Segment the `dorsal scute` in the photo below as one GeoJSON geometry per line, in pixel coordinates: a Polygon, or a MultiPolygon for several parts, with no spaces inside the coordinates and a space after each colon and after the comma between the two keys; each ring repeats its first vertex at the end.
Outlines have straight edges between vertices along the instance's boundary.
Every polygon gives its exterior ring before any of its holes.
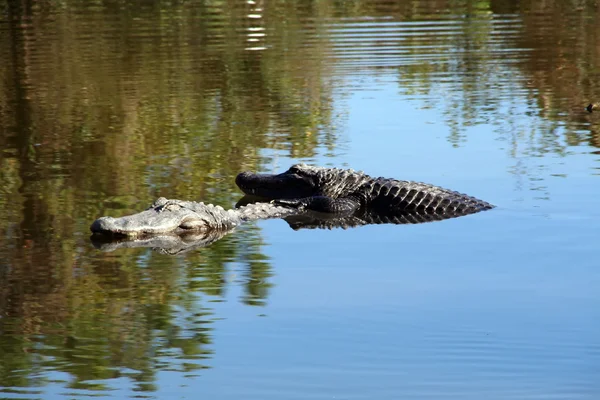
{"type": "Polygon", "coordinates": [[[350,169],[330,168],[322,168],[318,173],[317,183],[321,194],[333,197],[343,197],[355,194],[357,188],[372,179],[371,177],[361,172],[350,169]]]}

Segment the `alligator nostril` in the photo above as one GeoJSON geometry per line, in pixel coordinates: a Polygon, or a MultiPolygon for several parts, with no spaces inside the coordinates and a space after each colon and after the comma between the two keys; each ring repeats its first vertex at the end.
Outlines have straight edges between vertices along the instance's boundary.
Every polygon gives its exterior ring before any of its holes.
{"type": "Polygon", "coordinates": [[[242,187],[244,186],[244,179],[251,175],[249,172],[245,171],[240,173],[236,176],[235,181],[236,185],[241,188],[242,187]]]}
{"type": "Polygon", "coordinates": [[[112,217],[101,217],[94,221],[90,227],[91,232],[103,232],[109,230],[111,226],[115,219],[112,217]]]}

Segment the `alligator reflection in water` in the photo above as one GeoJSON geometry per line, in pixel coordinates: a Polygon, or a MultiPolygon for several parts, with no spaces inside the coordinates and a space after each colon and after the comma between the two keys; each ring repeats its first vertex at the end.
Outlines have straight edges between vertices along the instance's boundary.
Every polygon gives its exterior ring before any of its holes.
{"type": "Polygon", "coordinates": [[[178,234],[173,232],[160,233],[151,235],[134,237],[118,237],[99,234],[93,234],[90,238],[93,245],[98,249],[105,252],[111,252],[123,248],[150,248],[155,251],[163,254],[172,255],[176,255],[186,253],[193,250],[206,247],[219,240],[234,230],[216,230],[186,232],[178,234]]]}
{"type": "Polygon", "coordinates": [[[448,212],[440,214],[416,211],[409,211],[395,214],[387,215],[375,212],[363,211],[358,211],[346,216],[329,216],[319,212],[307,211],[307,212],[283,218],[293,230],[306,229],[331,229],[340,228],[345,229],[368,225],[381,224],[415,224],[431,222],[460,217],[469,214],[462,212],[448,212]]]}
{"type": "MultiPolygon", "coordinates": [[[[463,210],[449,209],[439,212],[424,210],[399,211],[388,213],[371,209],[360,208],[357,210],[340,213],[326,213],[317,211],[307,210],[286,216],[282,218],[293,230],[308,229],[333,229],[338,228],[345,229],[358,227],[367,225],[386,224],[396,224],[396,225],[425,223],[445,220],[468,215],[474,213],[470,210],[467,211],[463,210]]],[[[265,200],[258,197],[250,195],[246,195],[237,202],[236,207],[244,207],[250,204],[265,200]]]]}

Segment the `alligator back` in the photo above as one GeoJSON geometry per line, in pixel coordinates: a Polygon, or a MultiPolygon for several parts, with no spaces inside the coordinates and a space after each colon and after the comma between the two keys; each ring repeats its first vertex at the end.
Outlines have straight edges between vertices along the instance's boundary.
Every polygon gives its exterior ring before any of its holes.
{"type": "Polygon", "coordinates": [[[456,213],[463,215],[490,209],[495,207],[489,203],[471,196],[437,186],[424,183],[383,178],[376,178],[363,183],[355,192],[356,197],[361,198],[367,208],[382,214],[390,214],[408,212],[424,212],[437,215],[456,213]]]}

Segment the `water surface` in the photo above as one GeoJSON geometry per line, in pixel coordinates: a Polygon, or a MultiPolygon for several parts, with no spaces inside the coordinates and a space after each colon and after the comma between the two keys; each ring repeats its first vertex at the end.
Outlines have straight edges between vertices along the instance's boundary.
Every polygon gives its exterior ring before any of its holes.
{"type": "Polygon", "coordinates": [[[297,4],[258,2],[186,2],[0,3],[0,187],[3,212],[0,218],[0,397],[13,399],[114,398],[172,398],[339,399],[406,398],[591,399],[599,397],[600,273],[597,267],[599,138],[600,114],[584,108],[600,96],[597,28],[600,9],[590,2],[429,1],[316,2],[297,4]],[[372,175],[429,182],[473,195],[497,205],[494,210],[453,220],[417,225],[374,225],[351,229],[293,230],[282,219],[247,224],[208,247],[171,257],[146,248],[100,252],[89,241],[89,226],[96,217],[140,212],[159,196],[205,201],[231,208],[241,196],[232,179],[241,171],[281,172],[296,162],[360,169],[372,175]]]}

